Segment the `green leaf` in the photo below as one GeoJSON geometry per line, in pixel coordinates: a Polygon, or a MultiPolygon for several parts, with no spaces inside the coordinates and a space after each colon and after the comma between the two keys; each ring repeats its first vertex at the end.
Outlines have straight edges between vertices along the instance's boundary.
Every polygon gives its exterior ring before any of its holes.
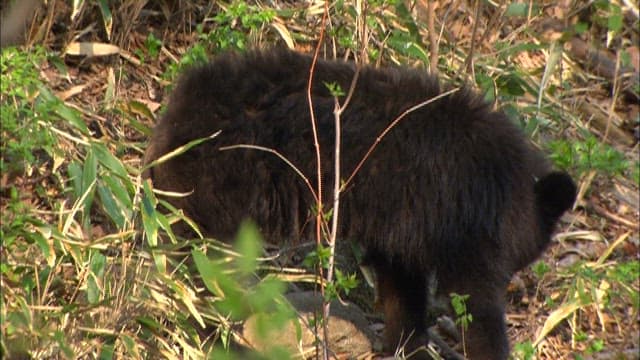
{"type": "Polygon", "coordinates": [[[170,159],[186,152],[192,148],[204,142],[212,139],[219,135],[221,131],[218,131],[206,137],[193,140],[184,145],[177,148],[164,155],[148,164],[147,164],[139,171],[144,172],[145,170],[164,162],[170,159]]]}
{"type": "Polygon", "coordinates": [[[337,285],[339,291],[343,291],[347,296],[351,290],[357,288],[358,282],[355,274],[344,274],[341,270],[336,268],[335,273],[336,276],[335,281],[337,285]]]}
{"type": "Polygon", "coordinates": [[[101,165],[102,165],[113,172],[121,178],[126,179],[128,174],[124,166],[121,161],[114,156],[107,148],[104,144],[97,142],[92,142],[91,147],[92,150],[101,165]]]}
{"type": "Polygon", "coordinates": [[[65,358],[70,359],[76,358],[76,357],[73,350],[69,345],[66,340],[66,336],[64,332],[59,330],[55,331],[55,332],[53,337],[56,341],[65,358]]]}
{"type": "Polygon", "coordinates": [[[52,230],[49,226],[44,225],[37,228],[37,233],[33,234],[33,238],[40,249],[43,253],[48,265],[52,267],[55,264],[56,256],[55,250],[53,248],[51,240],[50,242],[52,230]]]}
{"type": "Polygon", "coordinates": [[[141,208],[143,227],[148,244],[152,247],[157,247],[158,243],[158,225],[157,218],[158,214],[155,209],[157,202],[150,185],[150,181],[143,181],[143,192],[141,202],[141,208]]]}
{"type": "Polygon", "coordinates": [[[495,101],[496,95],[496,85],[493,79],[489,76],[483,73],[477,72],[476,75],[476,82],[484,94],[485,101],[491,102],[495,101]]]}
{"type": "Polygon", "coordinates": [[[133,207],[133,204],[131,196],[132,192],[128,191],[123,185],[121,180],[109,175],[101,177],[101,179],[113,194],[122,207],[122,209],[125,213],[130,214],[133,207]]]}
{"type": "Polygon", "coordinates": [[[148,243],[153,246],[157,246],[157,233],[160,228],[164,229],[172,244],[177,244],[177,239],[174,233],[169,220],[164,214],[156,210],[159,204],[170,211],[172,215],[188,223],[196,232],[202,238],[201,234],[197,228],[196,224],[181,213],[181,211],[173,206],[165,200],[157,200],[149,185],[149,181],[145,181],[144,190],[142,198],[142,213],[143,227],[147,236],[148,243]]]}
{"type": "Polygon", "coordinates": [[[424,63],[422,64],[428,65],[430,61],[426,51],[425,50],[422,46],[414,42],[412,42],[407,46],[406,50],[406,54],[413,58],[418,59],[419,59],[424,63]]]}
{"type": "Polygon", "coordinates": [[[507,8],[505,15],[507,17],[528,17],[530,12],[531,15],[535,15],[539,13],[539,7],[533,3],[530,10],[530,3],[511,3],[507,8]]]}
{"type": "Polygon", "coordinates": [[[238,355],[234,353],[229,351],[225,346],[221,346],[223,347],[218,347],[214,348],[207,358],[209,360],[236,360],[239,358],[238,355]]]}
{"type": "Polygon", "coordinates": [[[164,214],[157,212],[156,213],[156,221],[159,226],[166,231],[166,232],[170,237],[171,242],[175,244],[177,241],[173,232],[171,228],[171,225],[167,218],[164,214]]]}
{"type": "Polygon", "coordinates": [[[139,347],[134,338],[126,334],[121,334],[120,333],[119,338],[124,345],[127,352],[127,354],[131,355],[131,358],[140,359],[142,358],[141,353],[140,355],[139,347]]]}
{"type": "Polygon", "coordinates": [[[522,85],[524,81],[516,74],[508,74],[500,83],[500,87],[501,93],[506,94],[512,96],[521,96],[525,94],[524,86],[522,85]]]}
{"type": "MultiPolygon", "coordinates": [[[[150,120],[153,120],[155,117],[149,108],[146,104],[139,101],[131,100],[126,105],[128,112],[141,115],[145,117],[150,120]]],[[[145,135],[150,136],[152,132],[147,126],[141,125],[138,128],[136,125],[136,129],[140,131],[145,135]]],[[[140,124],[133,117],[129,120],[138,124],[140,124]]]]}
{"type": "Polygon", "coordinates": [[[90,189],[92,185],[97,179],[97,161],[93,152],[90,150],[86,156],[83,168],[82,177],[82,186],[81,188],[83,193],[90,189]]]}
{"type": "Polygon", "coordinates": [[[575,24],[574,29],[575,33],[578,35],[580,35],[586,32],[589,28],[589,24],[585,22],[579,22],[575,24]]]}
{"type": "Polygon", "coordinates": [[[90,133],[85,123],[82,119],[78,111],[74,109],[69,107],[59,100],[59,101],[54,108],[54,112],[59,116],[81,132],[84,136],[90,136],[90,133]]]}
{"type": "Polygon", "coordinates": [[[107,39],[111,40],[111,34],[113,23],[112,15],[108,5],[108,1],[106,0],[98,0],[98,3],[102,16],[103,23],[105,31],[107,35],[107,39]]]}
{"type": "Polygon", "coordinates": [[[83,222],[85,226],[88,226],[91,207],[93,202],[95,187],[95,183],[97,179],[97,160],[92,150],[90,149],[85,159],[82,174],[82,184],[81,188],[84,199],[82,209],[83,207],[83,222]]]}
{"type": "Polygon", "coordinates": [[[69,176],[72,181],[73,186],[74,194],[76,198],[80,198],[82,195],[82,170],[80,166],[77,161],[73,161],[68,165],[68,170],[69,176]]]}
{"type": "Polygon", "coordinates": [[[338,83],[334,82],[323,82],[325,86],[333,97],[341,97],[345,95],[344,91],[338,83]]]}
{"type": "Polygon", "coordinates": [[[106,262],[106,257],[97,251],[93,253],[90,262],[90,272],[87,280],[87,300],[92,304],[97,304],[100,300],[102,295],[103,283],[103,278],[105,270],[106,262]]]}
{"type": "Polygon", "coordinates": [[[222,299],[217,303],[220,311],[230,315],[235,319],[240,319],[245,317],[249,312],[246,295],[241,291],[244,286],[240,284],[223,271],[219,263],[208,258],[205,253],[198,249],[192,250],[192,256],[197,269],[207,289],[213,294],[222,299]]]}
{"type": "Polygon", "coordinates": [[[104,343],[100,348],[100,353],[98,359],[101,360],[106,360],[113,359],[114,355],[114,344],[112,343],[104,343]]]}
{"type": "Polygon", "coordinates": [[[255,224],[248,222],[244,222],[240,227],[235,245],[235,249],[241,255],[237,260],[238,270],[245,275],[253,273],[257,266],[257,259],[261,253],[262,249],[262,240],[259,232],[255,224]]]}
{"type": "Polygon", "coordinates": [[[505,58],[516,55],[523,52],[527,52],[532,51],[539,50],[544,48],[544,46],[540,44],[530,43],[520,43],[511,45],[504,42],[496,42],[495,47],[500,53],[501,58],[505,58]]]}
{"type": "Polygon", "coordinates": [[[212,262],[201,250],[197,249],[193,249],[191,254],[197,269],[205,285],[209,292],[215,295],[223,297],[224,295],[221,290],[217,284],[217,278],[220,272],[216,263],[212,262]]]}
{"type": "Polygon", "coordinates": [[[549,57],[545,67],[544,73],[541,81],[538,93],[537,105],[539,110],[542,105],[542,100],[549,80],[551,76],[555,71],[556,66],[559,62],[562,57],[563,51],[563,47],[556,42],[552,42],[550,46],[549,53],[549,57]]]}
{"type": "Polygon", "coordinates": [[[202,316],[195,306],[194,301],[197,297],[194,291],[190,288],[186,286],[180,281],[176,281],[170,278],[165,278],[165,280],[173,291],[179,300],[181,300],[191,314],[202,328],[206,327],[202,316]]]}
{"type": "Polygon", "coordinates": [[[122,213],[121,209],[118,205],[114,198],[112,192],[108,188],[103,185],[99,183],[97,187],[98,194],[103,208],[107,214],[118,228],[119,229],[123,229],[125,224],[125,217],[122,213]]]}
{"type": "Polygon", "coordinates": [[[455,293],[451,293],[450,295],[451,299],[451,304],[453,308],[456,315],[459,316],[465,315],[467,311],[466,303],[469,297],[469,295],[460,295],[455,293]]]}
{"type": "Polygon", "coordinates": [[[149,316],[140,316],[136,318],[136,322],[139,324],[144,328],[148,329],[153,332],[156,333],[160,331],[162,331],[163,327],[158,321],[153,318],[149,316]]]}
{"type": "Polygon", "coordinates": [[[286,284],[282,281],[274,277],[267,277],[258,284],[248,298],[248,300],[254,312],[265,312],[270,310],[274,303],[274,300],[279,296],[283,294],[286,289],[286,284]]]}
{"type": "Polygon", "coordinates": [[[621,10],[619,6],[610,3],[610,8],[611,12],[607,18],[607,27],[609,31],[617,32],[621,30],[623,26],[623,15],[621,10]]]}

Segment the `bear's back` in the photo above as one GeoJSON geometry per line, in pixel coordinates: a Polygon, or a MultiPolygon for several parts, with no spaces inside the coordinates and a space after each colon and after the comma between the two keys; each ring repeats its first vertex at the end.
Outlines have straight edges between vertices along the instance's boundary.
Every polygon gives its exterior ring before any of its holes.
{"type": "MultiPolygon", "coordinates": [[[[410,112],[382,137],[383,132],[408,109],[441,93],[437,80],[418,70],[393,68],[377,69],[365,67],[360,70],[352,97],[341,118],[341,179],[349,177],[373,144],[378,144],[344,192],[340,222],[343,236],[353,238],[390,255],[406,258],[409,263],[442,262],[445,267],[458,266],[470,253],[479,254],[471,266],[483,266],[502,254],[506,233],[522,236],[519,253],[534,257],[535,217],[533,189],[536,178],[549,171],[548,163],[530,145],[519,129],[502,113],[493,111],[481,98],[465,88],[410,112]],[[520,217],[530,217],[530,228],[503,230],[504,224],[517,223],[520,217]]],[[[219,55],[210,64],[189,70],[181,79],[155,132],[147,162],[190,141],[222,130],[219,136],[160,166],[154,179],[155,186],[161,189],[195,193],[189,197],[174,201],[216,237],[230,237],[241,220],[252,217],[271,241],[291,241],[311,235],[313,199],[307,186],[293,170],[273,154],[257,150],[239,149],[220,151],[221,147],[243,144],[256,145],[275,150],[305,174],[313,188],[317,186],[314,142],[307,90],[311,57],[284,50],[219,55]]],[[[319,60],[315,68],[312,92],[312,101],[321,149],[325,204],[331,204],[332,194],[335,127],[334,100],[327,84],[338,84],[344,94],[339,100],[344,101],[357,69],[352,63],[319,60]]]]}

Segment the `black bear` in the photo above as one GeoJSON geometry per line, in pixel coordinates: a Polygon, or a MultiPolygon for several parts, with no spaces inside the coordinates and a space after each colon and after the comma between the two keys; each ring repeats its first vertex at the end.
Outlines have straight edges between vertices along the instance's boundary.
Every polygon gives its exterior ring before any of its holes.
{"type": "MultiPolygon", "coordinates": [[[[381,307],[385,316],[385,347],[391,351],[403,343],[409,351],[427,342],[428,294],[431,290],[446,296],[452,292],[470,295],[466,306],[473,318],[467,333],[467,355],[472,359],[507,359],[509,350],[504,314],[504,293],[512,274],[533,261],[549,242],[556,221],[574,203],[576,186],[566,173],[553,172],[548,161],[503,113],[494,111],[476,94],[464,88],[408,113],[385,136],[380,136],[405,110],[442,93],[438,81],[416,69],[362,67],[350,101],[341,117],[341,174],[350,175],[375,141],[380,141],[341,195],[339,238],[357,241],[366,251],[366,262],[375,270],[381,307]]],[[[209,64],[191,69],[183,75],[169,101],[167,111],[158,122],[145,155],[145,164],[191,141],[221,131],[217,137],[145,172],[157,189],[189,193],[186,197],[168,199],[177,207],[183,209],[208,235],[222,239],[230,239],[244,219],[254,220],[268,241],[282,243],[311,239],[315,231],[313,210],[314,200],[308,185],[281,159],[269,152],[243,148],[220,151],[224,147],[246,143],[275,150],[300,169],[316,188],[316,158],[307,89],[312,57],[294,52],[274,49],[219,55],[209,64]]],[[[347,93],[357,68],[350,62],[320,60],[316,63],[311,95],[321,152],[324,189],[333,188],[335,130],[334,97],[329,84],[336,84],[347,93]]],[[[332,204],[333,191],[325,191],[324,204],[332,204]]]]}

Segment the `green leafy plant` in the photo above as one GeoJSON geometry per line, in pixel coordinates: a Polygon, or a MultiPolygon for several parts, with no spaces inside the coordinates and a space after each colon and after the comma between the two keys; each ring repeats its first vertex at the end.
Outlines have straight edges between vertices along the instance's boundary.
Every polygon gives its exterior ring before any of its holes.
{"type": "Polygon", "coordinates": [[[526,342],[515,344],[513,350],[512,354],[512,358],[516,360],[530,360],[534,359],[535,353],[535,348],[530,341],[526,341],[526,342]]]}
{"type": "Polygon", "coordinates": [[[621,7],[618,4],[608,0],[599,0],[592,3],[596,11],[592,14],[592,20],[597,24],[605,28],[610,32],[615,33],[619,32],[623,26],[623,16],[621,7]]]}
{"type": "Polygon", "coordinates": [[[44,87],[39,77],[38,67],[46,60],[46,54],[42,48],[35,48],[33,52],[24,52],[14,48],[4,49],[1,55],[0,104],[0,115],[2,122],[0,141],[0,174],[29,172],[40,163],[46,159],[39,155],[48,154],[53,155],[56,139],[50,130],[58,102],[45,94],[49,90],[44,87]]]}
{"type": "Polygon", "coordinates": [[[558,167],[579,174],[583,174],[594,169],[604,175],[621,175],[629,166],[623,154],[617,151],[607,144],[602,144],[592,135],[588,135],[586,139],[582,141],[571,141],[561,140],[550,142],[549,147],[552,151],[550,155],[552,159],[558,167]]]}
{"type": "Polygon", "coordinates": [[[144,42],[146,53],[141,49],[135,49],[135,53],[142,62],[144,62],[147,56],[152,59],[157,59],[163,44],[161,40],[155,37],[154,33],[149,33],[146,38],[144,42]]]}
{"type": "Polygon", "coordinates": [[[346,95],[344,91],[340,86],[339,84],[335,83],[326,83],[324,84],[329,91],[333,97],[342,97],[346,95]]]}
{"type": "Polygon", "coordinates": [[[591,339],[587,333],[580,331],[578,331],[574,336],[575,341],[577,342],[586,344],[586,349],[580,354],[575,354],[575,359],[580,360],[585,359],[584,355],[592,355],[596,353],[600,352],[604,349],[603,345],[604,343],[602,339],[591,339]]]}
{"type": "MultiPolygon", "coordinates": [[[[615,317],[615,305],[621,301],[626,304],[632,304],[630,310],[637,314],[640,309],[640,305],[638,302],[640,290],[635,282],[640,274],[640,268],[637,260],[608,262],[606,267],[602,265],[612,253],[614,249],[624,242],[629,234],[617,238],[595,262],[579,262],[561,272],[562,275],[571,280],[567,287],[565,297],[560,305],[551,304],[555,309],[548,317],[539,336],[534,345],[538,344],[557,324],[579,311],[596,311],[600,313],[606,312],[615,317]]],[[[586,352],[590,354],[601,350],[601,343],[600,339],[589,340],[586,352]]],[[[577,341],[586,340],[586,335],[579,329],[572,329],[572,335],[577,341]]]]}
{"type": "Polygon", "coordinates": [[[540,8],[537,4],[533,4],[525,2],[515,2],[508,5],[504,16],[511,17],[525,17],[535,15],[540,12],[540,8]]]}
{"type": "MultiPolygon", "coordinates": [[[[90,133],[80,113],[63,102],[39,79],[40,69],[48,58],[43,49],[36,47],[28,51],[17,49],[2,49],[2,89],[0,105],[3,119],[1,146],[2,174],[6,171],[27,181],[10,182],[10,186],[2,190],[2,219],[0,228],[3,261],[1,272],[3,284],[11,284],[12,291],[2,293],[1,316],[3,335],[0,345],[2,353],[10,357],[76,357],[86,336],[80,336],[76,325],[87,328],[104,325],[119,316],[109,318],[91,313],[104,305],[114,307],[117,315],[120,305],[113,303],[113,296],[123,298],[132,285],[126,282],[114,285],[113,267],[122,263],[113,255],[122,240],[132,240],[131,223],[134,214],[133,195],[137,191],[128,170],[106,145],[98,141],[90,141],[90,133]],[[91,236],[92,226],[98,222],[89,215],[102,210],[119,230],[105,239],[91,236]],[[79,147],[69,146],[68,142],[58,145],[67,139],[73,139],[79,147]],[[100,205],[96,207],[95,197],[100,205]]],[[[117,336],[98,334],[93,338],[104,341],[100,353],[105,356],[121,351],[117,336]]],[[[124,347],[137,352],[137,345],[131,341],[124,347]]],[[[123,338],[131,338],[125,331],[123,338]]]]}
{"type": "Polygon", "coordinates": [[[325,296],[326,300],[331,300],[337,298],[341,292],[348,295],[351,290],[355,289],[358,285],[358,281],[355,274],[344,274],[341,270],[336,268],[335,271],[335,278],[333,282],[326,285],[326,289],[325,296]]]}
{"type": "Polygon", "coordinates": [[[167,79],[171,80],[176,78],[177,74],[186,68],[197,65],[206,63],[208,59],[207,49],[205,45],[199,42],[189,48],[185,53],[180,59],[178,63],[171,63],[167,68],[163,76],[167,79]]]}
{"type": "MultiPolygon", "coordinates": [[[[256,331],[260,338],[267,339],[270,333],[281,328],[287,323],[296,319],[295,314],[282,297],[287,285],[275,277],[269,276],[259,279],[254,277],[259,265],[258,259],[262,248],[262,241],[256,226],[250,223],[245,223],[240,228],[234,247],[238,255],[231,264],[223,258],[216,259],[209,258],[201,249],[193,249],[191,253],[198,272],[208,291],[215,300],[215,306],[223,316],[228,316],[232,319],[239,320],[245,319],[252,314],[258,314],[256,318],[256,331]]],[[[289,358],[289,354],[275,346],[267,352],[275,359],[289,358]]]]}
{"type": "Polygon", "coordinates": [[[470,295],[462,295],[454,293],[451,293],[450,296],[453,309],[456,316],[456,324],[460,325],[463,331],[467,331],[466,330],[473,319],[472,315],[467,312],[466,302],[470,295]]]}
{"type": "MultiPolygon", "coordinates": [[[[358,286],[358,281],[355,274],[346,274],[339,269],[336,269],[334,282],[326,284],[327,291],[325,295],[329,301],[335,299],[341,294],[347,294],[358,286]]],[[[308,253],[303,261],[303,266],[304,266],[310,269],[316,269],[320,264],[325,271],[329,267],[330,248],[325,246],[319,245],[317,249],[308,253]]]]}
{"type": "Polygon", "coordinates": [[[551,269],[549,265],[542,261],[539,261],[530,266],[533,272],[538,278],[542,278],[543,276],[551,271],[551,269]]]}
{"type": "Polygon", "coordinates": [[[154,34],[150,33],[145,40],[145,46],[147,50],[150,57],[153,58],[157,58],[162,47],[162,42],[160,39],[156,38],[154,34]]]}
{"type": "MultiPolygon", "coordinates": [[[[98,6],[100,12],[102,23],[103,28],[108,38],[110,38],[112,33],[113,25],[113,17],[110,9],[108,0],[95,0],[94,4],[98,6]]],[[[73,0],[75,1],[70,1],[72,8],[71,16],[73,21],[77,15],[81,13],[83,8],[87,6],[87,4],[94,5],[84,0],[73,0]]]]}
{"type": "Polygon", "coordinates": [[[462,347],[466,355],[466,341],[465,337],[466,331],[468,327],[473,320],[472,314],[468,313],[466,303],[470,295],[462,295],[455,293],[449,294],[451,300],[451,304],[454,311],[455,317],[456,315],[455,323],[460,326],[462,337],[462,347]]]}
{"type": "Polygon", "coordinates": [[[85,228],[89,226],[94,197],[97,191],[102,211],[106,213],[116,227],[122,229],[132,221],[133,197],[136,191],[135,187],[128,177],[128,172],[119,160],[109,151],[105,145],[99,142],[91,142],[82,166],[78,161],[71,162],[68,167],[69,177],[72,181],[72,190],[75,197],[79,202],[82,215],[82,222],[85,228]]]}
{"type": "Polygon", "coordinates": [[[248,36],[262,29],[262,27],[271,22],[275,16],[275,12],[271,9],[262,9],[256,6],[249,5],[245,2],[236,1],[230,5],[223,11],[219,12],[213,19],[215,26],[209,33],[200,35],[201,39],[215,46],[216,50],[233,49],[244,50],[249,43],[248,36]]]}
{"type": "Polygon", "coordinates": [[[276,14],[272,9],[249,5],[245,2],[236,1],[219,11],[211,20],[212,24],[211,30],[206,31],[203,25],[199,24],[196,29],[198,36],[198,42],[191,47],[187,51],[180,59],[178,64],[171,64],[165,73],[165,78],[172,79],[184,68],[204,63],[209,59],[209,54],[227,50],[244,50],[251,42],[249,37],[254,36],[273,20],[276,14]]]}

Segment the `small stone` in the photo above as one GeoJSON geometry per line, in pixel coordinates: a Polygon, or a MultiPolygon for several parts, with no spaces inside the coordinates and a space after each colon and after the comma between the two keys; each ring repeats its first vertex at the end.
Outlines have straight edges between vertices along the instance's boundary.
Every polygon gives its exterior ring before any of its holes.
{"type": "MultiPolygon", "coordinates": [[[[285,296],[300,315],[300,326],[302,330],[299,339],[295,323],[290,322],[282,328],[274,331],[265,339],[257,335],[256,331],[257,315],[248,318],[244,324],[242,334],[248,345],[259,351],[264,351],[274,346],[282,346],[294,354],[299,354],[307,358],[315,357],[316,344],[316,337],[313,330],[304,325],[310,323],[314,317],[314,312],[321,312],[322,298],[320,293],[310,291],[291,293],[285,296]]],[[[334,300],[331,304],[331,312],[329,320],[329,347],[335,354],[347,354],[349,358],[355,358],[371,352],[375,337],[369,328],[369,325],[362,310],[351,302],[345,304],[334,300]]],[[[322,339],[322,332],[320,328],[318,336],[322,339]]]]}

